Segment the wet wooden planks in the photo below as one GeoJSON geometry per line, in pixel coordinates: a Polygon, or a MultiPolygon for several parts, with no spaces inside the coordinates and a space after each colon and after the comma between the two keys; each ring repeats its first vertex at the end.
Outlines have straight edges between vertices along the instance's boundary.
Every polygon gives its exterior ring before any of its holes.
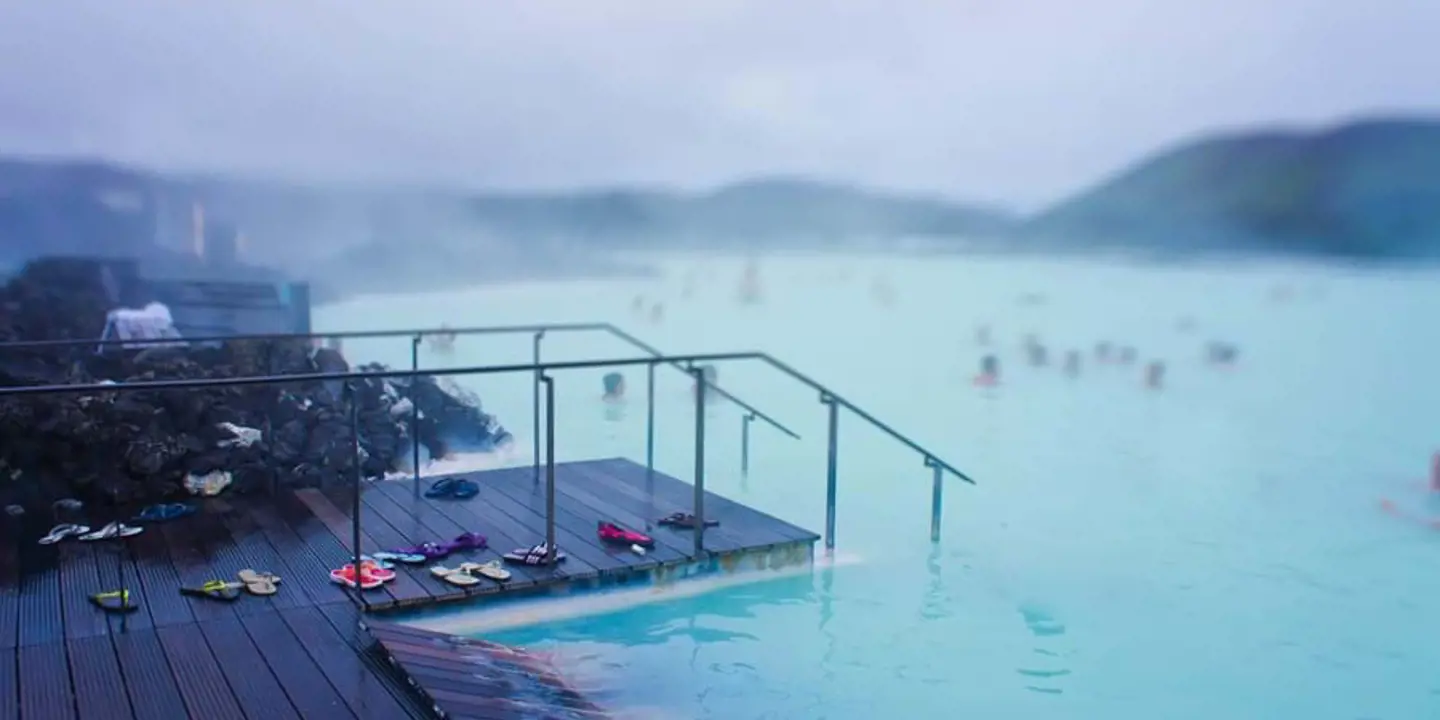
{"type": "Polygon", "coordinates": [[[366,625],[394,664],[402,668],[425,700],[451,718],[472,718],[478,720],[519,720],[524,718],[549,717],[577,720],[608,718],[609,714],[567,684],[560,674],[536,656],[503,645],[456,637],[372,620],[366,625]]]}
{"type": "Polygon", "coordinates": [[[365,653],[370,642],[358,629],[358,614],[351,603],[326,607],[294,607],[257,614],[23,646],[0,651],[0,718],[70,718],[102,720],[197,717],[242,720],[277,720],[311,718],[394,718],[429,717],[387,667],[365,653]]]}
{"type": "Polygon", "coordinates": [[[89,544],[71,540],[57,547],[39,547],[30,531],[0,549],[0,720],[40,718],[118,719],[164,717],[193,717],[277,720],[288,718],[398,718],[427,716],[387,666],[365,652],[374,642],[357,630],[359,613],[346,592],[327,580],[329,564],[318,557],[332,540],[319,522],[294,523],[294,506],[280,515],[265,497],[207,501],[197,515],[154,526],[124,543],[89,544]],[[210,579],[231,579],[244,567],[281,574],[281,593],[271,597],[244,596],[233,604],[183,596],[178,588],[210,579]],[[141,609],[124,615],[108,615],[89,603],[91,592],[129,587],[141,609]]]}

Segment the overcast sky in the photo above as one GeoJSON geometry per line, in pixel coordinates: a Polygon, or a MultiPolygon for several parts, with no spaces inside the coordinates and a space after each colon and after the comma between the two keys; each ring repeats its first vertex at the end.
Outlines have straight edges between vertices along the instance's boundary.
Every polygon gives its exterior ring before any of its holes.
{"type": "Polygon", "coordinates": [[[1440,113],[1440,0],[423,0],[0,0],[0,152],[103,156],[168,168],[233,170],[299,179],[418,182],[515,189],[669,183],[701,188],[753,174],[804,174],[1031,207],[1056,199],[1155,149],[1204,131],[1260,123],[1324,123],[1382,112],[1440,113]]]}

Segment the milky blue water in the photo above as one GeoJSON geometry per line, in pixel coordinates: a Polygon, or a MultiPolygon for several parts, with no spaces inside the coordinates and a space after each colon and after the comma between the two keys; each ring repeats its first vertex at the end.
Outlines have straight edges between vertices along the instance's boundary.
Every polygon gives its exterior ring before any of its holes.
{"type": "MultiPolygon", "coordinates": [[[[444,294],[365,298],[323,309],[317,323],[325,329],[608,320],[671,352],[763,349],[805,371],[974,476],[980,486],[946,485],[942,542],[928,540],[930,477],[919,457],[846,415],[841,417],[838,549],[857,563],[577,620],[507,631],[493,638],[553,652],[579,682],[616,709],[636,717],[725,718],[1023,717],[1028,718],[1440,718],[1440,534],[1419,522],[1440,512],[1421,490],[1431,452],[1439,448],[1440,283],[1435,276],[1273,266],[1184,270],[1036,261],[834,258],[766,259],[761,304],[737,304],[740,260],[671,259],[657,280],[518,285],[444,294]],[[1100,340],[1136,346],[1142,362],[1162,358],[1169,366],[1164,390],[1145,390],[1139,367],[1097,366],[1089,351],[1100,340]],[[1054,359],[1070,348],[1086,351],[1081,377],[1025,366],[1020,341],[1030,332],[1047,344],[1054,359]],[[991,324],[1004,382],[989,391],[971,385],[980,355],[972,329],[991,324]],[[1207,339],[1232,340],[1242,353],[1233,371],[1209,369],[1200,354],[1207,339]],[[637,295],[665,305],[659,323],[631,307],[637,295]],[[1391,498],[1410,519],[1380,512],[1381,497],[1391,498]],[[889,305],[876,297],[877,282],[895,290],[889,305]]],[[[819,531],[823,526],[825,413],[813,393],[760,366],[725,365],[719,383],[797,429],[799,443],[755,425],[750,477],[739,475],[740,413],[725,406],[708,410],[707,483],[711,489],[819,531]]],[[[622,455],[644,461],[644,373],[630,370],[631,405],[617,414],[599,403],[602,370],[558,375],[557,447],[562,459],[622,455]]],[[[688,480],[693,475],[693,412],[684,375],[661,371],[657,395],[660,469],[688,480]]],[[[527,377],[466,380],[515,434],[528,464],[531,383],[527,377]]],[[[425,365],[524,362],[530,357],[530,338],[461,338],[452,356],[425,354],[425,365]]],[[[546,337],[546,359],[635,355],[619,342],[595,335],[546,337]]],[[[348,354],[408,364],[408,342],[350,344],[348,354]]]]}

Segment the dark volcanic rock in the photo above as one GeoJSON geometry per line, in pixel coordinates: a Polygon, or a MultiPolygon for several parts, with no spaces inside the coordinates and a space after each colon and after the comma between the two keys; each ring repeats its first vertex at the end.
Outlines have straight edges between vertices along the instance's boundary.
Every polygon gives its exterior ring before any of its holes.
{"type": "MultiPolygon", "coordinates": [[[[418,409],[418,436],[427,456],[440,457],[457,450],[490,450],[510,442],[510,435],[468,394],[424,377],[390,381],[370,379],[344,383],[302,382],[179,390],[108,392],[0,398],[0,503],[36,504],[66,497],[115,502],[150,500],[183,494],[187,477],[221,471],[230,474],[232,492],[267,487],[269,483],[311,485],[353,476],[356,457],[351,419],[358,428],[360,471],[369,478],[410,466],[411,408],[418,409]]],[[[335,349],[316,349],[304,341],[237,341],[220,345],[97,352],[95,346],[0,351],[0,387],[307,374],[351,367],[335,349]]],[[[97,339],[112,303],[94,264],[76,260],[35,262],[0,291],[0,340],[97,339]]],[[[365,365],[363,371],[383,370],[381,365],[365,365]]]]}

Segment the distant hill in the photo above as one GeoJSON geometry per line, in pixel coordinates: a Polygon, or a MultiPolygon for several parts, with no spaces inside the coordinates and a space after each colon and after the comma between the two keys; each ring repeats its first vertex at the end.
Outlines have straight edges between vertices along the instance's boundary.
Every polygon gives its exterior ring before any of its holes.
{"type": "Polygon", "coordinates": [[[686,247],[768,249],[835,247],[919,236],[941,237],[1003,234],[1014,222],[1000,211],[946,201],[792,178],[751,180],[700,194],[634,189],[608,189],[555,193],[469,193],[447,189],[317,187],[217,176],[176,176],[92,162],[0,160],[0,262],[11,265],[43,253],[184,257],[191,250],[192,206],[202,205],[207,222],[238,228],[245,236],[243,261],[270,266],[319,283],[322,297],[369,289],[382,282],[392,289],[555,275],[566,276],[637,271],[616,266],[608,257],[614,250],[686,247]]]}
{"type": "Polygon", "coordinates": [[[961,236],[992,235],[1007,232],[1014,220],[999,210],[943,200],[868,190],[844,185],[793,178],[766,178],[742,182],[701,194],[632,190],[608,190],[548,195],[474,197],[471,205],[476,221],[492,233],[513,237],[586,239],[616,246],[690,245],[699,246],[722,244],[762,248],[801,245],[843,245],[849,241],[922,236],[961,236]]]}
{"type": "Polygon", "coordinates": [[[1317,132],[1281,131],[1252,132],[1207,138],[1163,152],[1021,224],[1014,246],[1048,250],[1128,249],[1163,255],[1187,255],[1200,252],[1279,253],[1381,259],[1440,258],[1440,120],[1376,120],[1349,124],[1317,132]]]}

